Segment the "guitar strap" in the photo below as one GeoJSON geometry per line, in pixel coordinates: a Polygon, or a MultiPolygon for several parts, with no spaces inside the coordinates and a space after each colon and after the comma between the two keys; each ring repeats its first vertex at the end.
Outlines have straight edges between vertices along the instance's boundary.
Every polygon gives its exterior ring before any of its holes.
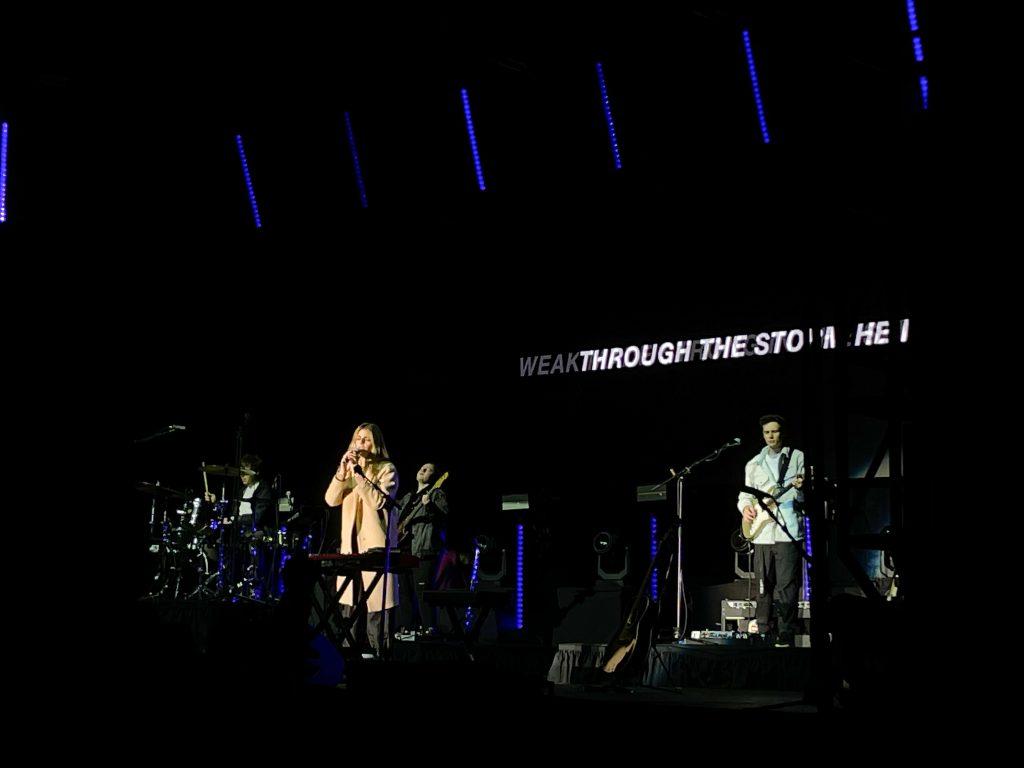
{"type": "MultiPolygon", "coordinates": [[[[778,482],[780,490],[784,485],[784,481],[793,449],[788,453],[784,453],[780,459],[778,473],[778,482]]],[[[765,509],[771,519],[775,521],[790,540],[795,543],[799,543],[786,526],[780,509],[778,517],[769,509],[765,509]]],[[[801,548],[801,553],[809,562],[811,560],[801,548]]]]}
{"type": "Polygon", "coordinates": [[[778,466],[778,476],[777,480],[780,489],[784,486],[784,481],[788,470],[788,466],[792,452],[792,448],[789,453],[783,453],[778,466]]]}

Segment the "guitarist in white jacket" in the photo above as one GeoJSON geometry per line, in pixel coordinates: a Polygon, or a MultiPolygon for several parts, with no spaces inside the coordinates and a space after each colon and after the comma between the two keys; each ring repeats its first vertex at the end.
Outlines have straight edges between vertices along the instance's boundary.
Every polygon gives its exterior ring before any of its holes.
{"type": "Polygon", "coordinates": [[[774,516],[754,537],[754,571],[763,582],[763,591],[757,601],[756,618],[750,625],[750,631],[765,633],[774,639],[777,648],[793,645],[797,622],[797,608],[801,576],[801,550],[803,546],[802,491],[804,468],[804,454],[799,450],[785,445],[785,420],[780,415],[770,414],[759,419],[766,446],[746,464],[744,483],[746,487],[764,491],[764,496],[758,498],[746,491],[739,494],[738,507],[745,521],[753,523],[757,516],[758,505],[764,505],[767,498],[775,499],[768,504],[774,516]]]}

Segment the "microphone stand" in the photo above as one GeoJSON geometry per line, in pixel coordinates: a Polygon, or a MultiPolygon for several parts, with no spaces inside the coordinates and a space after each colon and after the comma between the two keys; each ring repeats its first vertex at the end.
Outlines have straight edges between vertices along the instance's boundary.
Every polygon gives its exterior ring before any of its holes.
{"type": "Polygon", "coordinates": [[[166,427],[154,433],[132,441],[135,444],[142,444],[163,436],[175,433],[183,430],[171,427],[166,427]]]}
{"type": "Polygon", "coordinates": [[[674,480],[676,482],[677,544],[676,568],[677,574],[676,624],[673,629],[673,638],[677,640],[683,639],[685,628],[682,623],[683,587],[682,560],[682,521],[683,517],[682,496],[683,485],[686,477],[690,475],[695,467],[703,463],[709,463],[719,458],[726,449],[739,445],[739,443],[730,441],[706,456],[687,466],[679,474],[673,469],[669,469],[670,477],[655,486],[650,490],[659,490],[674,480]]]}

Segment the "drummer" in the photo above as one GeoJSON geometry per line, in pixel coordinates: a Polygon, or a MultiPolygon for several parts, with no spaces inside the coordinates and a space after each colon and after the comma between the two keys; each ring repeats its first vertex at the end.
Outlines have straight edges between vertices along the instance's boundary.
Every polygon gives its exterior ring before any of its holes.
{"type": "MultiPolygon", "coordinates": [[[[263,462],[261,458],[254,454],[247,454],[242,457],[239,475],[243,489],[238,511],[239,521],[245,524],[243,528],[275,530],[276,526],[276,515],[277,509],[273,495],[271,484],[262,477],[261,470],[263,462]]],[[[217,503],[217,496],[207,491],[204,495],[205,500],[213,504],[217,503]]]]}

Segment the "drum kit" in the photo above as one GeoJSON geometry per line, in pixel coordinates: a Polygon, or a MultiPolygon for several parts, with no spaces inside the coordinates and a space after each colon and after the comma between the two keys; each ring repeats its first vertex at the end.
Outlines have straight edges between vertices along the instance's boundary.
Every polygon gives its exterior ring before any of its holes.
{"type": "Polygon", "coordinates": [[[273,504],[277,514],[265,515],[274,519],[255,527],[254,514],[239,514],[240,503],[209,495],[208,475],[237,479],[251,470],[232,466],[203,464],[202,468],[206,493],[201,497],[190,498],[190,494],[155,483],[138,482],[135,489],[151,498],[147,544],[153,573],[147,598],[157,600],[206,600],[274,602],[282,597],[285,587],[283,573],[286,562],[299,553],[308,554],[311,538],[308,526],[302,526],[299,514],[291,514],[294,507],[290,492],[273,504]]]}

